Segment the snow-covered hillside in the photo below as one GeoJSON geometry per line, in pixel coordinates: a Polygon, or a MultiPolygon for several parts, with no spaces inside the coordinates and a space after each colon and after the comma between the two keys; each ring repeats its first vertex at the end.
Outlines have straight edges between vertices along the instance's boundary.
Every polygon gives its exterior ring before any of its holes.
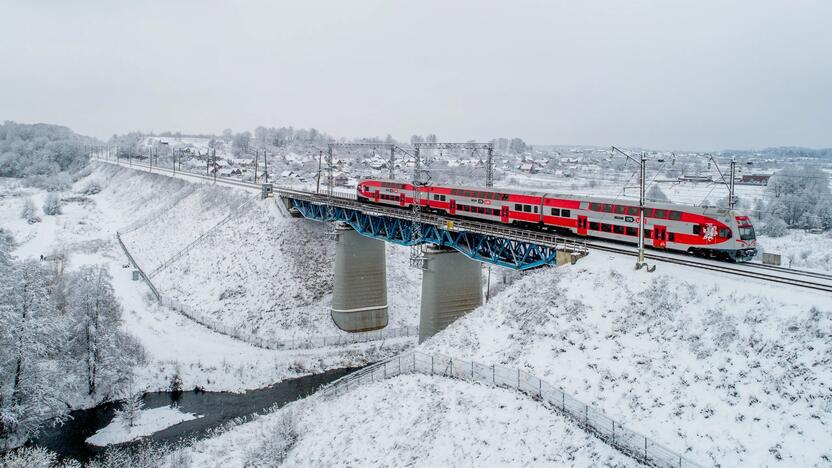
{"type": "Polygon", "coordinates": [[[424,350],[527,369],[583,401],[596,405],[614,418],[705,465],[732,466],[830,466],[832,448],[832,303],[827,295],[660,264],[654,274],[633,271],[631,260],[594,252],[572,267],[534,271],[510,286],[492,302],[469,314],[423,345],[424,350]]]}
{"type": "MultiPolygon", "coordinates": [[[[334,242],[327,237],[327,227],[322,224],[289,217],[274,199],[260,200],[257,194],[245,190],[188,181],[102,164],[92,176],[107,179],[104,194],[126,214],[134,213],[123,239],[140,265],[149,273],[229,215],[231,219],[152,279],[163,294],[191,306],[196,314],[246,332],[272,338],[287,339],[339,333],[328,313],[333,281],[334,242]]],[[[419,271],[407,267],[407,249],[389,245],[388,250],[388,283],[391,327],[417,324],[420,288],[419,271]]]]}
{"type": "Polygon", "coordinates": [[[295,441],[291,444],[283,466],[544,466],[638,466],[635,462],[530,398],[512,391],[422,375],[406,375],[366,385],[333,399],[313,401],[292,406],[292,423],[286,423],[286,409],[237,427],[218,437],[200,442],[186,450],[195,466],[243,466],[247,464],[273,463],[287,436],[295,441]]]}

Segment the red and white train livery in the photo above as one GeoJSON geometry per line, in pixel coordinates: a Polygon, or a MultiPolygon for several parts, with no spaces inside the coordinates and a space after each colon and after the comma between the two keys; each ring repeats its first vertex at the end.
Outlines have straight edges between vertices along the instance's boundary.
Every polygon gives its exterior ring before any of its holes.
{"type": "MultiPolygon", "coordinates": [[[[428,185],[419,187],[420,204],[425,210],[463,218],[556,231],[567,232],[577,235],[630,243],[638,243],[639,207],[631,201],[587,196],[550,194],[500,189],[488,189],[453,186],[428,185]]],[[[748,261],[756,254],[756,236],[749,218],[735,211],[712,207],[700,207],[650,202],[645,206],[645,243],[652,248],[680,251],[734,261],[748,261]]],[[[403,208],[412,208],[414,197],[413,184],[388,180],[361,180],[357,188],[358,201],[403,208]]]]}

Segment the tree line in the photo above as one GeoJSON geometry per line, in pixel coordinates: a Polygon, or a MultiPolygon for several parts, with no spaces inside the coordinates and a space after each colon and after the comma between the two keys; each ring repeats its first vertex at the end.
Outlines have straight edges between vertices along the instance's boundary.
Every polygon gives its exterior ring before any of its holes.
{"type": "Polygon", "coordinates": [[[85,266],[76,271],[65,271],[62,262],[29,260],[17,261],[12,255],[14,241],[8,233],[0,229],[0,325],[0,447],[12,447],[34,436],[48,420],[58,423],[66,419],[70,409],[80,403],[95,403],[119,397],[132,379],[134,367],[144,362],[144,352],[139,342],[121,329],[122,309],[114,293],[109,272],[104,266],[85,266]]]}

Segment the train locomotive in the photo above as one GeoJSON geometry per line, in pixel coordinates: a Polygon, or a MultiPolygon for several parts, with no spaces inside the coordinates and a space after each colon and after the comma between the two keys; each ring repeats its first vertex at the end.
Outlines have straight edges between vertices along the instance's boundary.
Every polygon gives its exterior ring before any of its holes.
{"type": "MultiPolygon", "coordinates": [[[[631,201],[589,196],[552,194],[501,189],[492,189],[439,185],[418,186],[420,205],[427,211],[463,218],[482,221],[634,244],[638,243],[639,207],[631,201]]],[[[748,217],[736,211],[713,207],[700,207],[650,202],[645,205],[645,245],[656,249],[685,252],[696,255],[738,262],[747,261],[756,256],[756,238],[754,229],[748,217]]],[[[410,183],[390,180],[366,179],[360,181],[357,187],[357,200],[367,203],[402,208],[412,208],[414,201],[414,186],[410,183]]]]}

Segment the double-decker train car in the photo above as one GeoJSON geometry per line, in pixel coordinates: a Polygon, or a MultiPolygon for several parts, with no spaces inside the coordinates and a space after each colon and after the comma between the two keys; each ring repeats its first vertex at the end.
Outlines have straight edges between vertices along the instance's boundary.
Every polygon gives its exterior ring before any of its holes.
{"type": "MultiPolygon", "coordinates": [[[[628,243],[638,243],[639,207],[631,201],[589,196],[563,195],[500,189],[491,189],[438,185],[419,186],[419,203],[425,210],[463,218],[506,224],[628,243]]],[[[749,261],[756,253],[756,239],[754,229],[748,217],[735,211],[712,207],[699,207],[652,202],[645,205],[645,244],[653,248],[679,251],[728,260],[749,261]]],[[[408,183],[384,180],[362,180],[357,187],[357,199],[364,202],[409,209],[414,203],[414,186],[408,183]]]]}

